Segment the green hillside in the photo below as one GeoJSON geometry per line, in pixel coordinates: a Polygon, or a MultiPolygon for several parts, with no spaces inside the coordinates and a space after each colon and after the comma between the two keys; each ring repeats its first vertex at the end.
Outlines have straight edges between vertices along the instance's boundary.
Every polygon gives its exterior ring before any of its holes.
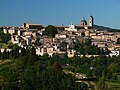
{"type": "Polygon", "coordinates": [[[120,32],[120,29],[115,29],[103,26],[95,25],[94,24],[93,28],[99,30],[106,30],[112,32],[120,32]]]}

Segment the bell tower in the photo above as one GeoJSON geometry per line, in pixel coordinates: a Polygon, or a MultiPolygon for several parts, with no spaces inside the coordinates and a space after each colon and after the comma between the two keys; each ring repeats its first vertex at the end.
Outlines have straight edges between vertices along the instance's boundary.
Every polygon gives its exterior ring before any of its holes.
{"type": "Polygon", "coordinates": [[[91,15],[89,19],[89,26],[91,26],[92,27],[94,23],[94,19],[92,15],[91,15]]]}

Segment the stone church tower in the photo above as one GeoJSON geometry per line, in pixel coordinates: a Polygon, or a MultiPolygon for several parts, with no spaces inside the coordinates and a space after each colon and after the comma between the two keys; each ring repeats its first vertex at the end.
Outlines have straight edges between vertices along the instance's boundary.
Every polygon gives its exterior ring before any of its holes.
{"type": "Polygon", "coordinates": [[[94,19],[92,15],[91,15],[89,19],[89,26],[93,26],[94,22],[94,19]]]}

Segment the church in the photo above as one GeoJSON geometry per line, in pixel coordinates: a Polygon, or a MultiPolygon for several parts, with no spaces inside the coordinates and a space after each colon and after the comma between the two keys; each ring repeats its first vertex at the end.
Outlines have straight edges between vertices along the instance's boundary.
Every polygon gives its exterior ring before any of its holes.
{"type": "Polygon", "coordinates": [[[85,30],[89,30],[93,29],[94,21],[94,19],[92,15],[89,17],[89,21],[87,22],[84,16],[80,22],[80,24],[76,25],[77,24],[72,24],[72,23],[68,26],[56,26],[56,27],[59,31],[61,29],[62,30],[73,31],[77,32],[75,31],[85,30]]]}
{"type": "Polygon", "coordinates": [[[94,19],[92,15],[89,17],[89,21],[88,23],[85,19],[85,17],[83,17],[80,23],[80,25],[75,25],[75,28],[78,30],[83,29],[87,29],[85,30],[89,29],[93,29],[94,21],[94,19]]]}

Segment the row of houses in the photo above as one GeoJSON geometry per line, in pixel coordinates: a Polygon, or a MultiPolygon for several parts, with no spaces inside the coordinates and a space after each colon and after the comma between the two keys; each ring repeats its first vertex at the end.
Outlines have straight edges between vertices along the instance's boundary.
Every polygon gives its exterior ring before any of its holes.
{"type": "Polygon", "coordinates": [[[54,53],[55,54],[65,55],[67,52],[68,57],[73,57],[75,55],[76,51],[74,48],[75,46],[76,40],[82,37],[82,33],[86,33],[87,31],[85,32],[84,29],[79,30],[75,28],[76,27],[72,24],[68,26],[70,27],[63,26],[65,27],[61,26],[60,28],[60,26],[56,26],[56,27],[58,31],[58,35],[57,33],[53,39],[52,37],[43,35],[43,31],[45,30],[45,26],[44,26],[37,24],[32,24],[34,25],[30,24],[26,23],[27,24],[23,23],[24,24],[20,27],[4,27],[4,33],[10,33],[11,35],[11,41],[13,44],[17,44],[21,47],[31,46],[35,46],[36,50],[36,54],[40,55],[44,55],[46,53],[50,55],[51,57],[54,53]],[[36,46],[36,42],[38,43],[36,46]]]}
{"type": "Polygon", "coordinates": [[[90,24],[88,26],[85,20],[84,18],[79,25],[70,24],[69,26],[54,26],[57,28],[58,32],[53,39],[52,37],[43,35],[43,31],[45,30],[45,26],[38,24],[33,24],[23,23],[21,27],[13,27],[15,26],[8,27],[4,27],[4,33],[10,33],[11,35],[11,41],[13,44],[17,44],[21,47],[32,46],[34,46],[36,50],[36,54],[39,55],[43,55],[47,53],[47,54],[51,56],[54,54],[65,55],[66,53],[68,57],[72,57],[77,53],[75,49],[75,46],[78,40],[89,38],[93,39],[92,40],[92,44],[96,45],[101,48],[107,48],[112,52],[111,55],[115,55],[116,50],[117,51],[117,55],[119,54],[118,52],[120,49],[120,45],[118,44],[116,44],[118,38],[120,38],[120,33],[118,32],[109,32],[105,30],[95,30],[93,27],[93,19],[92,21],[93,17],[90,17],[90,24]]]}

